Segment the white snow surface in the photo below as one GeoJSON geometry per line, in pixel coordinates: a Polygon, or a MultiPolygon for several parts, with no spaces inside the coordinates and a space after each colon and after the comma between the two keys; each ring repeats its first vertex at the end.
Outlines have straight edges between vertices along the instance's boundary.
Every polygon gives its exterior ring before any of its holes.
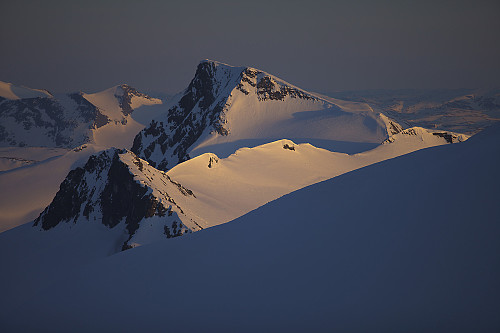
{"type": "Polygon", "coordinates": [[[362,332],[373,331],[396,332],[492,332],[500,330],[500,262],[498,258],[500,247],[499,201],[500,129],[498,125],[462,143],[425,149],[363,168],[297,191],[257,209],[235,221],[190,235],[162,241],[109,256],[111,233],[107,230],[96,232],[89,223],[42,233],[26,225],[0,234],[1,266],[5,274],[0,274],[0,331],[107,331],[192,332],[196,331],[239,332],[274,331],[299,332],[362,332]]]}

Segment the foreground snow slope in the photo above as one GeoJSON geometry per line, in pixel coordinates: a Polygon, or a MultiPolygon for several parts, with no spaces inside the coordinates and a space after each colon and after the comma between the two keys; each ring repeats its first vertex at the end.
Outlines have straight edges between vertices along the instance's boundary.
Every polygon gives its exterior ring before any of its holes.
{"type": "Polygon", "coordinates": [[[76,230],[85,233],[86,225],[69,230],[62,228],[35,238],[35,230],[25,226],[0,234],[0,250],[4,274],[0,275],[0,328],[4,331],[48,330],[55,331],[156,331],[191,332],[195,331],[240,332],[272,331],[357,332],[375,331],[394,332],[494,332],[500,330],[500,242],[499,203],[500,128],[496,127],[479,134],[464,143],[430,148],[370,166],[300,190],[270,203],[232,222],[185,236],[137,248],[100,260],[94,259],[107,254],[105,233],[100,233],[88,248],[76,230]]]}

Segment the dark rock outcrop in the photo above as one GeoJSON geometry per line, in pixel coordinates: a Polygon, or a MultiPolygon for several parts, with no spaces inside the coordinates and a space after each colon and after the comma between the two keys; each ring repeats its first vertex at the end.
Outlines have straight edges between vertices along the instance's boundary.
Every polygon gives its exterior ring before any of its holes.
{"type": "Polygon", "coordinates": [[[34,222],[34,226],[38,226],[43,230],[48,230],[62,223],[88,223],[88,221],[96,221],[110,228],[114,228],[123,222],[128,236],[121,249],[131,248],[133,242],[132,238],[145,220],[154,216],[162,218],[162,223],[177,236],[194,231],[178,220],[185,212],[164,189],[169,188],[179,192],[182,196],[195,197],[194,193],[180,184],[172,180],[169,176],[154,169],[132,153],[125,150],[111,149],[90,157],[84,166],[72,170],[60,186],[60,188],[52,202],[40,215],[34,222]],[[150,171],[160,175],[159,180],[164,186],[154,191],[152,187],[154,183],[150,171]],[[138,172],[144,172],[145,178],[151,181],[149,185],[135,178],[138,172]],[[121,156],[129,154],[132,156],[130,166],[121,156]]]}

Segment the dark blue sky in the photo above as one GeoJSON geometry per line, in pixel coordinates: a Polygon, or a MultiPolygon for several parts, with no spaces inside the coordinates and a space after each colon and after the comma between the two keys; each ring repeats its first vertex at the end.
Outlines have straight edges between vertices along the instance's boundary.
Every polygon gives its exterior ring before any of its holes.
{"type": "Polygon", "coordinates": [[[38,1],[0,1],[0,80],[48,89],[55,92],[81,90],[92,92],[121,83],[127,83],[141,90],[176,92],[187,86],[200,59],[208,58],[236,65],[246,65],[265,70],[305,89],[323,91],[358,89],[500,87],[500,1],[494,1],[252,1],[38,1]]]}

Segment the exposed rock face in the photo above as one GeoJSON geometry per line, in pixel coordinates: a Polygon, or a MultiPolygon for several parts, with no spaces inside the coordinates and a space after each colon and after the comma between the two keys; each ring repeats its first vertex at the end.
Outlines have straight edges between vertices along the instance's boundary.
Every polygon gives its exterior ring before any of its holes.
{"type": "Polygon", "coordinates": [[[168,115],[165,119],[154,121],[136,136],[132,149],[134,153],[145,159],[152,165],[161,170],[168,170],[177,164],[189,159],[188,150],[206,131],[223,136],[229,135],[231,130],[227,124],[226,113],[232,104],[232,98],[236,91],[241,92],[247,96],[256,96],[260,102],[273,101],[283,101],[287,97],[296,99],[315,100],[318,99],[308,93],[278,81],[271,75],[253,68],[233,67],[211,61],[203,61],[198,65],[197,70],[193,79],[176,104],[168,111],[168,115]]]}
{"type": "Polygon", "coordinates": [[[88,122],[92,123],[91,128],[99,128],[109,123],[110,119],[105,115],[101,113],[101,110],[95,106],[83,97],[82,92],[78,93],[75,93],[67,95],[75,102],[77,106],[76,108],[82,116],[84,122],[88,123],[88,122]]]}
{"type": "Polygon", "coordinates": [[[275,81],[271,76],[264,76],[258,81],[256,85],[258,98],[262,101],[271,100],[279,100],[283,101],[286,96],[289,96],[293,98],[308,99],[317,99],[301,90],[285,85],[280,84],[275,81]]]}
{"type": "Polygon", "coordinates": [[[213,62],[201,62],[198,67],[195,76],[176,105],[171,108],[165,121],[154,121],[145,129],[136,136],[133,144],[132,151],[144,158],[152,165],[162,170],[166,170],[183,161],[189,159],[187,150],[201,135],[207,127],[212,126],[215,131],[221,135],[228,135],[220,116],[226,106],[228,96],[226,86],[235,83],[239,75],[228,69],[217,67],[213,62]],[[156,158],[151,156],[158,149],[165,158],[156,158]],[[226,85],[222,87],[220,76],[224,78],[226,85]]]}
{"type": "MultiPolygon", "coordinates": [[[[38,97],[12,100],[0,97],[0,117],[2,125],[0,125],[0,141],[7,145],[16,146],[23,146],[30,145],[31,141],[39,140],[39,138],[30,138],[30,133],[35,132],[41,132],[57,147],[68,147],[72,145],[74,140],[69,133],[78,126],[78,120],[65,118],[64,109],[58,101],[51,97],[38,97]]],[[[89,115],[87,109],[81,116],[85,120],[89,115]]]]}
{"type": "Polygon", "coordinates": [[[428,140],[437,138],[441,138],[446,142],[441,142],[441,144],[446,143],[457,143],[466,141],[469,137],[469,136],[452,132],[431,130],[418,127],[413,127],[401,131],[391,136],[381,144],[389,144],[397,141],[398,139],[410,136],[415,136],[420,137],[421,140],[428,140]]]}
{"type": "Polygon", "coordinates": [[[149,100],[153,100],[153,98],[145,94],[141,93],[134,88],[125,84],[123,84],[117,87],[117,92],[115,95],[119,102],[120,108],[122,109],[122,113],[126,116],[132,113],[134,109],[132,106],[132,98],[137,97],[149,100]]]}
{"type": "Polygon", "coordinates": [[[456,143],[466,141],[463,139],[463,135],[458,134],[450,132],[433,132],[432,134],[435,136],[441,137],[445,139],[447,143],[456,143]]]}
{"type": "MultiPolygon", "coordinates": [[[[160,229],[165,231],[165,237],[174,237],[202,229],[179,205],[173,197],[186,197],[195,199],[194,193],[171,179],[165,174],[156,170],[127,150],[111,149],[90,157],[86,164],[71,171],[61,185],[59,190],[52,202],[40,215],[34,222],[34,226],[38,226],[44,230],[48,230],[60,224],[69,223],[87,223],[96,221],[112,228],[122,225],[125,229],[127,236],[122,245],[122,249],[133,247],[137,241],[134,237],[142,225],[160,225],[160,229]]],[[[141,242],[148,241],[141,238],[141,242]]]]}

